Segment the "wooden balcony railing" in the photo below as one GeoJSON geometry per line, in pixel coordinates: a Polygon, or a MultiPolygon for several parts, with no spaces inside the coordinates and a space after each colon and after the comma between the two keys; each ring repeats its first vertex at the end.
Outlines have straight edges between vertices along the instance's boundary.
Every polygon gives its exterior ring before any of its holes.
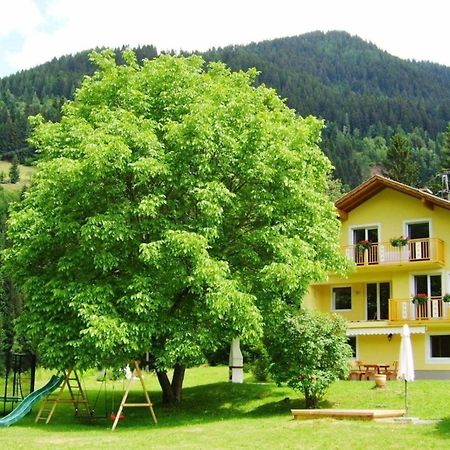
{"type": "Polygon", "coordinates": [[[450,320],[450,303],[442,301],[442,297],[438,296],[439,297],[428,297],[425,302],[418,304],[413,303],[412,299],[390,299],[389,304],[389,321],[403,321],[426,320],[450,320]]]}
{"type": "Polygon", "coordinates": [[[407,263],[413,263],[419,261],[428,261],[441,264],[444,264],[444,244],[442,240],[437,238],[425,238],[421,239],[410,239],[404,247],[393,247],[390,242],[384,242],[372,243],[368,249],[362,250],[358,249],[355,245],[345,247],[345,254],[358,266],[366,266],[383,265],[407,263]]]}

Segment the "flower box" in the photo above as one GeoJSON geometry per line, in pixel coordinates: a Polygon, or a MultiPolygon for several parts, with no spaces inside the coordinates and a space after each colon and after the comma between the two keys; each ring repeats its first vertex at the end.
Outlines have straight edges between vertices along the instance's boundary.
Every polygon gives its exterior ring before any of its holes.
{"type": "Polygon", "coordinates": [[[412,301],[415,305],[419,305],[424,303],[427,302],[428,298],[428,295],[424,293],[419,293],[414,295],[412,301]]]}
{"type": "Polygon", "coordinates": [[[399,237],[390,239],[390,243],[392,247],[403,247],[407,245],[408,239],[401,236],[399,237]]]}
{"type": "Polygon", "coordinates": [[[371,246],[372,245],[370,241],[366,240],[361,240],[356,243],[355,248],[359,251],[361,251],[368,250],[371,246]]]}

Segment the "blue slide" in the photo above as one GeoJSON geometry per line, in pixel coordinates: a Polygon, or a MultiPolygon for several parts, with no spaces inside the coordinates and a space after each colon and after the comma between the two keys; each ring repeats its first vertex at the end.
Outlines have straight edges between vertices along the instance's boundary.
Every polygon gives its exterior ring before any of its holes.
{"type": "Polygon", "coordinates": [[[64,378],[56,375],[53,375],[49,382],[46,385],[31,393],[21,401],[19,405],[8,415],[0,419],[0,427],[6,427],[22,419],[41,398],[51,393],[60,385],[64,378]]]}

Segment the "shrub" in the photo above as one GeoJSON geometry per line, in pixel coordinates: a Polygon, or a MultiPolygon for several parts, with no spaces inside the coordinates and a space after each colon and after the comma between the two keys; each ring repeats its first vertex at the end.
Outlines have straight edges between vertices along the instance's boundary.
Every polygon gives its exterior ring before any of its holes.
{"type": "Polygon", "coordinates": [[[285,383],[292,388],[304,394],[307,408],[316,408],[330,385],[335,381],[348,375],[349,366],[348,361],[352,355],[351,349],[347,342],[345,321],[339,316],[329,316],[315,311],[303,310],[296,314],[286,313],[283,319],[272,327],[270,335],[266,339],[266,345],[272,360],[271,373],[278,384],[285,383]]]}

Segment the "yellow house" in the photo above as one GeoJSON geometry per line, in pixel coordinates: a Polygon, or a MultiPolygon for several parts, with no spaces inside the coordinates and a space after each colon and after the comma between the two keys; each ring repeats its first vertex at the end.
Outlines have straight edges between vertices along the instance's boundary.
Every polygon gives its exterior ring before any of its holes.
{"type": "Polygon", "coordinates": [[[375,175],[336,202],[342,225],[341,232],[341,250],[355,263],[355,270],[345,279],[331,275],[326,282],[313,284],[305,300],[306,306],[339,314],[348,321],[347,333],[354,350],[355,358],[366,363],[391,363],[399,358],[400,337],[401,327],[406,323],[410,326],[416,373],[416,378],[450,378],[450,304],[445,301],[450,293],[450,201],[435,196],[426,191],[414,188],[381,176],[375,175]]]}

